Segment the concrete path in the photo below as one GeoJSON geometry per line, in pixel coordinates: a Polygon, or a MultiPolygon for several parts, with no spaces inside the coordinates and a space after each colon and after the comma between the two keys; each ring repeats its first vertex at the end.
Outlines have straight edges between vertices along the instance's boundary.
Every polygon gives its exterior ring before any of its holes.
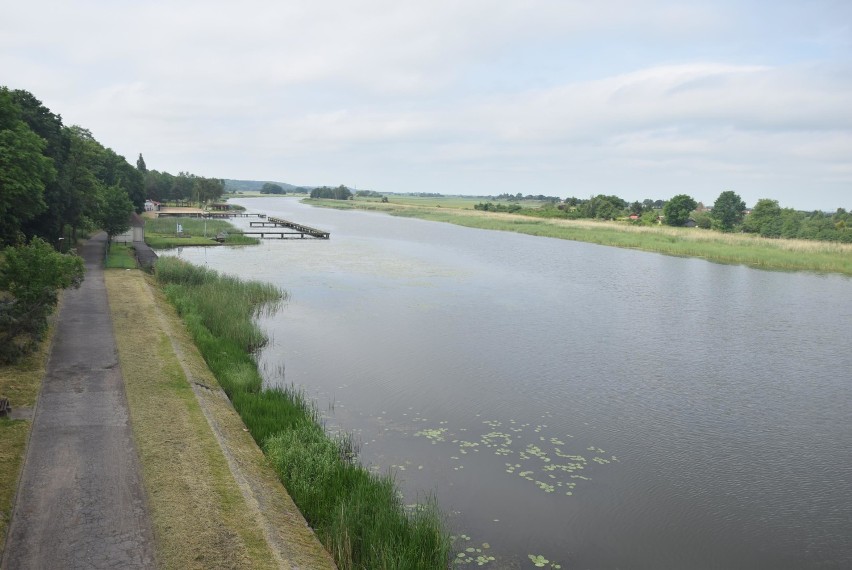
{"type": "Polygon", "coordinates": [[[150,270],[152,266],[156,263],[158,257],[154,250],[143,241],[134,241],[133,246],[136,254],[137,262],[139,263],[140,267],[146,270],[150,270]]]}
{"type": "Polygon", "coordinates": [[[132,437],[123,380],[117,358],[115,341],[104,283],[102,265],[106,235],[101,234],[88,241],[82,251],[86,266],[86,277],[80,289],[66,291],[60,313],[42,390],[36,408],[32,432],[1,567],[5,570],[68,568],[113,568],[130,569],[155,567],[154,545],[136,451],[132,437]]]}

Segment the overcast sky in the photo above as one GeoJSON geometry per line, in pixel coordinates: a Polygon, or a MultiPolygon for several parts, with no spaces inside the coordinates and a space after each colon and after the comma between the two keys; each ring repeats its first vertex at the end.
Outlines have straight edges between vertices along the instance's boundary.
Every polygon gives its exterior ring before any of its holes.
{"type": "Polygon", "coordinates": [[[603,192],[630,200],[688,194],[710,205],[723,190],[734,190],[750,205],[764,196],[801,210],[852,208],[852,1],[603,0],[253,1],[0,1],[0,85],[30,91],[69,125],[88,127],[98,140],[134,162],[140,151],[151,169],[224,178],[271,180],[308,185],[339,185],[382,191],[457,194],[515,193],[586,197],[603,192]]]}

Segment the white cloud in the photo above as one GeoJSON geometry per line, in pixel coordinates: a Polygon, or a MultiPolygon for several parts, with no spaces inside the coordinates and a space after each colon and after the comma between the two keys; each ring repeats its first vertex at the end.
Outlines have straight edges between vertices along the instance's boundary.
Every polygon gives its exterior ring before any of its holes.
{"type": "Polygon", "coordinates": [[[756,2],[522,1],[518,0],[422,3],[375,0],[364,2],[161,2],[128,4],[90,0],[86,2],[29,2],[6,6],[0,26],[0,66],[9,87],[28,89],[67,120],[90,128],[99,140],[132,158],[141,150],[152,168],[214,175],[322,184],[357,178],[363,186],[389,190],[501,193],[526,184],[552,194],[622,193],[627,197],[667,197],[693,187],[706,202],[723,189],[778,198],[785,206],[831,208],[849,200],[852,126],[849,7],[821,2],[807,8],[782,1],[770,15],[756,2]]]}

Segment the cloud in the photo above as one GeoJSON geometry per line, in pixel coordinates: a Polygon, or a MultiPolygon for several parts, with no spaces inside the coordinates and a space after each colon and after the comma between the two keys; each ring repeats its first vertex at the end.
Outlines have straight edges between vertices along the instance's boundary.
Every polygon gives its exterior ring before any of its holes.
{"type": "Polygon", "coordinates": [[[132,158],[141,150],[152,168],[221,176],[335,184],[353,177],[376,189],[478,193],[509,191],[529,184],[546,193],[639,193],[664,198],[684,191],[685,182],[708,195],[732,187],[743,194],[767,192],[794,207],[834,207],[849,193],[852,74],[849,8],[839,4],[779,2],[769,14],[756,2],[648,1],[610,0],[596,3],[544,0],[532,4],[518,0],[420,3],[371,0],[364,2],[156,2],[130,4],[90,0],[86,2],[34,2],[9,5],[0,24],[0,66],[10,87],[29,89],[68,122],[88,126],[99,140],[132,158]]]}

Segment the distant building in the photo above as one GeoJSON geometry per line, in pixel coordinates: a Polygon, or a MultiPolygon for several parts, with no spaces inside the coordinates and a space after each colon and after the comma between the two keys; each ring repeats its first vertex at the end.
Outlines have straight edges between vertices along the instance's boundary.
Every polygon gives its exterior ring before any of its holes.
{"type": "Polygon", "coordinates": [[[158,211],[160,208],[160,203],[155,201],[150,200],[146,200],[144,206],[144,210],[147,211],[158,211]]]}
{"type": "Polygon", "coordinates": [[[135,212],[133,212],[130,217],[130,227],[127,231],[112,238],[112,243],[121,243],[144,242],[144,222],[140,216],[135,212]]]}
{"type": "Polygon", "coordinates": [[[684,223],[684,227],[696,227],[696,221],[691,218],[690,218],[684,223]]]}

